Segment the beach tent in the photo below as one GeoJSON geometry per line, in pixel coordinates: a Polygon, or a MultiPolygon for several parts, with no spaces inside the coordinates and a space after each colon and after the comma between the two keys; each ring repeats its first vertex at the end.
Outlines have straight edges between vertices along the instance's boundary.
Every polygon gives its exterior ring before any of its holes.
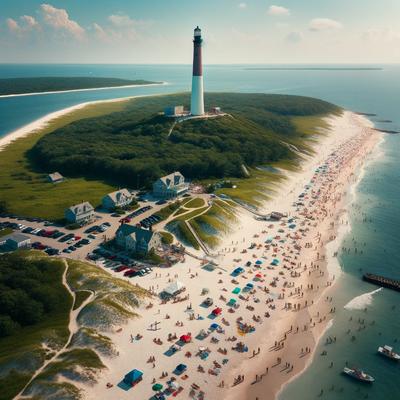
{"type": "Polygon", "coordinates": [[[227,304],[229,307],[230,305],[230,307],[235,305],[236,304],[236,300],[232,298],[231,298],[227,304]]]}
{"type": "Polygon", "coordinates": [[[241,290],[239,287],[235,287],[237,288],[233,289],[232,293],[235,294],[239,294],[241,290]]]}
{"type": "Polygon", "coordinates": [[[123,381],[124,383],[133,387],[134,386],[142,380],[142,378],[143,372],[136,369],[133,369],[133,370],[126,374],[124,377],[123,381]]]}
{"type": "Polygon", "coordinates": [[[176,369],[172,372],[177,375],[181,375],[182,373],[186,371],[187,367],[185,364],[180,364],[175,368],[176,369]]]}
{"type": "Polygon", "coordinates": [[[169,295],[173,296],[177,294],[184,288],[184,284],[178,281],[174,281],[176,282],[171,283],[168,287],[164,289],[164,292],[168,294],[169,295]]]}
{"type": "Polygon", "coordinates": [[[153,391],[157,391],[158,392],[162,390],[163,389],[163,385],[159,383],[157,383],[153,385],[152,388],[153,391]]]}
{"type": "Polygon", "coordinates": [[[213,323],[212,325],[211,323],[209,330],[214,331],[220,328],[220,327],[217,323],[213,323]]]}
{"type": "Polygon", "coordinates": [[[187,343],[191,342],[191,335],[189,334],[185,334],[181,336],[180,337],[180,341],[184,342],[182,343],[187,343]]]}
{"type": "Polygon", "coordinates": [[[220,315],[222,313],[222,309],[218,307],[216,308],[212,311],[212,313],[215,317],[216,316],[220,315]]]}

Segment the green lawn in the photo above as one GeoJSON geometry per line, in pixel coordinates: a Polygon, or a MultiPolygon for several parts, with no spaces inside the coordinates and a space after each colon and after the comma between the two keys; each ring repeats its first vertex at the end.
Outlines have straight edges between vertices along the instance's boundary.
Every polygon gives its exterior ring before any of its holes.
{"type": "Polygon", "coordinates": [[[203,207],[205,204],[203,199],[201,198],[195,198],[193,199],[187,203],[185,205],[186,208],[196,208],[203,207]]]}
{"type": "Polygon", "coordinates": [[[0,189],[2,200],[6,203],[8,211],[19,215],[40,217],[51,220],[63,219],[64,209],[85,199],[96,206],[101,202],[101,198],[107,193],[116,190],[115,186],[103,182],[81,178],[70,178],[59,184],[54,185],[46,181],[46,174],[42,171],[36,171],[28,161],[26,154],[40,138],[56,129],[79,119],[88,118],[123,110],[127,102],[115,102],[90,105],[60,117],[50,122],[47,126],[28,136],[17,140],[11,143],[1,152],[0,163],[0,189]]]}
{"type": "Polygon", "coordinates": [[[0,231],[0,237],[2,237],[10,234],[14,231],[10,228],[5,228],[1,230],[0,231]]]}

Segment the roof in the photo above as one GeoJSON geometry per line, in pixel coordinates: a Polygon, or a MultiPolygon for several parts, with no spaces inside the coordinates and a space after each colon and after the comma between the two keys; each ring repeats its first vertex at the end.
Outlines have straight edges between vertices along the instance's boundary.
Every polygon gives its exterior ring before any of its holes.
{"type": "Polygon", "coordinates": [[[108,194],[104,197],[108,197],[114,202],[118,202],[120,201],[122,196],[127,197],[132,197],[131,193],[125,188],[118,190],[108,194]]]}
{"type": "Polygon", "coordinates": [[[85,214],[89,212],[94,210],[93,206],[88,202],[84,202],[76,205],[74,205],[68,208],[73,214],[78,215],[85,214]]]}
{"type": "Polygon", "coordinates": [[[168,294],[172,295],[176,293],[182,289],[184,288],[184,284],[179,281],[174,281],[176,282],[171,283],[168,287],[164,289],[164,293],[165,292],[168,294]]]}
{"type": "Polygon", "coordinates": [[[10,234],[1,238],[0,241],[3,242],[10,240],[19,243],[27,241],[25,240],[30,240],[30,237],[26,235],[19,233],[13,233],[11,234],[10,234]]]}
{"type": "Polygon", "coordinates": [[[58,172],[53,172],[55,173],[50,173],[48,176],[49,179],[54,182],[55,181],[62,180],[65,178],[58,172]]]}
{"type": "Polygon", "coordinates": [[[158,179],[160,180],[168,187],[178,185],[180,181],[182,178],[184,179],[183,175],[179,172],[177,171],[170,174],[160,178],[158,179]]]}
{"type": "Polygon", "coordinates": [[[138,242],[140,242],[144,240],[146,243],[149,243],[151,239],[156,232],[138,227],[135,225],[127,224],[123,224],[118,228],[117,233],[118,234],[122,232],[123,236],[131,236],[138,242]]]}

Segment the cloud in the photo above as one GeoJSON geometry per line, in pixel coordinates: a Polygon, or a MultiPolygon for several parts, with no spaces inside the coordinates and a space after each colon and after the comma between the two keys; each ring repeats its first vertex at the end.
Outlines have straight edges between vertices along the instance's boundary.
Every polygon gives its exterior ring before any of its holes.
{"type": "Polygon", "coordinates": [[[41,4],[41,8],[43,15],[44,21],[50,26],[56,30],[66,32],[74,37],[79,40],[85,39],[85,29],[80,26],[77,22],[70,19],[68,14],[65,9],[58,9],[53,6],[49,4],[41,4]]]}
{"type": "Polygon", "coordinates": [[[343,25],[339,22],[332,19],[324,18],[316,18],[312,20],[311,19],[309,26],[310,30],[315,32],[329,30],[334,30],[341,29],[343,25]]]}
{"type": "Polygon", "coordinates": [[[39,24],[34,17],[26,15],[24,15],[19,18],[21,21],[19,24],[15,19],[9,18],[6,21],[7,26],[9,31],[14,34],[21,36],[25,34],[34,29],[40,29],[40,25],[39,24]]]}
{"type": "Polygon", "coordinates": [[[371,28],[362,33],[362,39],[368,42],[383,43],[381,42],[387,43],[395,41],[399,41],[400,43],[400,31],[392,28],[387,28],[383,29],[379,28],[371,28]]]}
{"type": "Polygon", "coordinates": [[[110,15],[108,18],[111,23],[115,26],[121,28],[132,28],[136,23],[137,22],[129,17],[130,16],[124,15],[110,15]]]}
{"type": "Polygon", "coordinates": [[[286,41],[292,43],[298,43],[302,41],[304,36],[302,32],[293,31],[289,33],[288,33],[285,38],[286,41]]]}
{"type": "Polygon", "coordinates": [[[24,15],[19,18],[25,23],[26,27],[33,28],[39,27],[39,24],[34,17],[28,15],[24,15]]]}
{"type": "Polygon", "coordinates": [[[268,10],[268,15],[275,16],[286,16],[290,15],[290,10],[286,8],[281,6],[271,5],[268,10]]]}
{"type": "Polygon", "coordinates": [[[244,9],[247,8],[247,3],[243,2],[242,2],[238,4],[238,6],[240,9],[244,9]]]}
{"type": "Polygon", "coordinates": [[[10,18],[9,17],[6,21],[7,26],[9,30],[10,31],[14,33],[19,33],[20,29],[21,29],[18,23],[14,19],[10,18]]]}

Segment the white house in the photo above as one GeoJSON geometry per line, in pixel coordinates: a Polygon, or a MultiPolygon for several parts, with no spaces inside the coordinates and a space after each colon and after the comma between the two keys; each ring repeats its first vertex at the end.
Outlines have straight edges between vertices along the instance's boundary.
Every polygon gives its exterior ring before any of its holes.
{"type": "Polygon", "coordinates": [[[85,202],[72,206],[65,210],[65,217],[68,222],[73,223],[83,224],[93,220],[94,216],[94,209],[92,205],[88,202],[85,202]]]}
{"type": "Polygon", "coordinates": [[[174,198],[187,192],[189,185],[188,183],[185,183],[185,179],[183,175],[179,172],[175,172],[160,178],[153,184],[153,195],[158,198],[165,199],[169,199],[174,198]]]}
{"type": "Polygon", "coordinates": [[[137,226],[128,224],[122,224],[118,229],[116,233],[116,244],[123,249],[128,252],[133,253],[146,254],[161,245],[161,235],[157,232],[150,231],[137,226]]]}
{"type": "Polygon", "coordinates": [[[117,191],[115,191],[104,196],[102,200],[102,204],[103,208],[110,210],[121,207],[124,207],[132,203],[133,199],[133,195],[125,188],[117,191]]]}
{"type": "Polygon", "coordinates": [[[49,182],[54,183],[59,183],[64,181],[64,177],[58,172],[56,172],[49,174],[48,177],[47,176],[49,182]]]}
{"type": "Polygon", "coordinates": [[[29,248],[31,244],[31,240],[29,236],[19,233],[13,233],[11,234],[0,238],[0,245],[3,245],[12,250],[15,250],[25,248],[29,248]]]}

